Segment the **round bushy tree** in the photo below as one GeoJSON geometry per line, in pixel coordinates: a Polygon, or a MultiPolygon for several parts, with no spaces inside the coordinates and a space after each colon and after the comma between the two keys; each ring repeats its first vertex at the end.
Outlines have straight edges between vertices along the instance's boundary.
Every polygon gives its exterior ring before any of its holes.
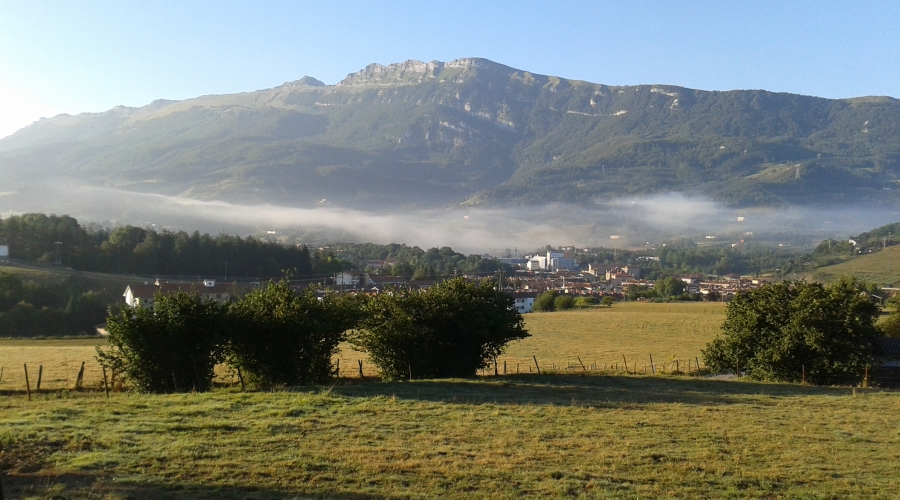
{"type": "Polygon", "coordinates": [[[598,300],[594,297],[587,296],[583,296],[575,299],[575,304],[574,302],[575,307],[583,308],[585,307],[589,307],[598,303],[598,300]]]}
{"type": "Polygon", "coordinates": [[[551,290],[543,293],[537,296],[531,309],[536,312],[551,312],[555,310],[555,301],[558,296],[558,292],[551,290]]]}
{"type": "Polygon", "coordinates": [[[170,295],[155,294],[153,308],[127,307],[107,318],[108,348],[97,348],[97,357],[103,366],[122,375],[129,385],[140,392],[161,393],[194,391],[205,391],[211,387],[214,367],[220,357],[220,347],[224,325],[225,308],[213,301],[205,301],[197,295],[180,292],[170,295]]]}
{"type": "Polygon", "coordinates": [[[459,278],[442,282],[426,290],[395,291],[391,294],[379,294],[367,304],[359,331],[350,339],[353,344],[369,354],[370,359],[378,366],[384,379],[402,380],[410,378],[430,378],[471,376],[499,356],[509,342],[531,336],[525,329],[522,317],[516,310],[513,297],[505,293],[498,292],[489,281],[474,284],[459,278]]]}
{"type": "Polygon", "coordinates": [[[354,327],[360,308],[352,297],[329,294],[319,297],[313,288],[295,294],[286,280],[266,283],[262,288],[250,292],[230,307],[231,334],[226,349],[228,364],[240,369],[244,378],[258,387],[307,384],[325,381],[335,374],[331,359],[347,330],[354,327]]]}
{"type": "Polygon", "coordinates": [[[806,380],[818,383],[845,382],[861,376],[867,365],[873,363],[878,333],[874,325],[879,312],[864,283],[846,278],[827,285],[799,281],[770,284],[737,296],[727,305],[723,333],[707,346],[702,356],[711,370],[719,372],[739,369],[751,378],[760,380],[799,381],[805,376],[806,380]]]}
{"type": "Polygon", "coordinates": [[[554,310],[559,311],[569,310],[575,307],[575,300],[572,296],[566,295],[560,295],[555,298],[554,303],[554,310]]]}

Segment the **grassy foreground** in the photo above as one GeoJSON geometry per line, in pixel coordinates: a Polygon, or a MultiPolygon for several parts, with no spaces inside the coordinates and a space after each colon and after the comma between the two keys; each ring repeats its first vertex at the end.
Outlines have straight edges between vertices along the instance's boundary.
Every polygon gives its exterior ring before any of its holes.
{"type": "Polygon", "coordinates": [[[157,396],[114,393],[109,400],[101,393],[50,393],[29,402],[23,395],[0,396],[0,461],[7,498],[308,498],[564,498],[895,498],[900,484],[900,427],[896,426],[900,393],[884,392],[667,377],[576,375],[572,374],[395,383],[347,382],[332,387],[268,393],[227,392],[157,396]]]}

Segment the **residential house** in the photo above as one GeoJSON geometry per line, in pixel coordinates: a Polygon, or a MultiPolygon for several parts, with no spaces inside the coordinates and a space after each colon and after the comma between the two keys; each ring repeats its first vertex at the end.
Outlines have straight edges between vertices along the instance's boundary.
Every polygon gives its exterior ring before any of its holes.
{"type": "Polygon", "coordinates": [[[515,301],[515,306],[517,311],[521,314],[529,313],[532,312],[534,303],[537,293],[533,292],[524,292],[519,291],[511,293],[515,301]]]}
{"type": "Polygon", "coordinates": [[[141,307],[152,308],[155,294],[169,295],[179,292],[183,292],[200,295],[204,300],[227,304],[235,294],[235,284],[218,283],[214,280],[205,280],[200,283],[162,283],[157,280],[154,284],[147,283],[136,285],[128,285],[123,295],[127,305],[134,307],[141,307]]]}
{"type": "Polygon", "coordinates": [[[369,276],[367,273],[359,271],[343,271],[335,275],[334,283],[336,287],[348,287],[352,288],[359,287],[366,287],[369,283],[369,276]]]}

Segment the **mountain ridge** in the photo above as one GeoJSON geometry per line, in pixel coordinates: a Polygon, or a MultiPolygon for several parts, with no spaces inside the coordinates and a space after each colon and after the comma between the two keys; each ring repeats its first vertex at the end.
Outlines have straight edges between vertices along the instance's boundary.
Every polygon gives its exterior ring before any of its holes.
{"type": "Polygon", "coordinates": [[[105,112],[47,118],[0,140],[0,172],[13,179],[21,169],[106,186],[139,186],[166,194],[251,203],[262,201],[306,205],[327,197],[347,206],[526,205],[549,202],[596,203],[610,198],[673,191],[708,196],[730,205],[745,206],[850,202],[862,200],[894,206],[900,201],[900,101],[884,96],[830,99],[761,90],[704,91],[663,84],[616,86],[530,73],[482,58],[465,58],[448,62],[411,60],[387,65],[371,64],[330,86],[310,76],[272,88],[236,94],[209,95],[177,101],[158,100],[139,108],[117,107],[105,112]]]}

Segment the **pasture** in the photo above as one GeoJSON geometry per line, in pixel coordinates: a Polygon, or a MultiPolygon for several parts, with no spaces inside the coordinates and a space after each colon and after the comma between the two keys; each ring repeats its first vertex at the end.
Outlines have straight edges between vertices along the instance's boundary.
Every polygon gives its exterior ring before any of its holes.
{"type": "MultiPolygon", "coordinates": [[[[498,362],[500,373],[505,361],[508,374],[535,372],[534,357],[538,359],[542,371],[582,371],[578,357],[591,372],[624,370],[623,354],[631,371],[643,371],[651,354],[658,369],[666,362],[669,367],[677,358],[681,371],[685,371],[688,361],[694,362],[704,347],[719,331],[724,315],[724,305],[719,303],[674,303],[668,304],[620,303],[610,308],[602,307],[551,313],[536,313],[525,315],[526,326],[532,334],[531,338],[512,343],[498,362]]],[[[84,385],[98,387],[102,382],[102,373],[94,358],[96,345],[105,345],[105,339],[48,340],[0,339],[0,364],[3,368],[0,390],[24,390],[23,364],[28,364],[31,384],[35,386],[38,367],[43,366],[42,388],[53,389],[73,387],[81,362],[85,362],[84,385]]],[[[377,376],[378,372],[365,355],[344,344],[336,358],[340,359],[341,375],[345,377],[358,377],[358,361],[363,361],[364,376],[377,376]]],[[[233,376],[225,370],[219,370],[221,381],[234,382],[233,376]]]]}
{"type": "Polygon", "coordinates": [[[472,379],[386,383],[345,379],[330,387],[297,388],[291,391],[241,393],[234,390],[161,396],[115,393],[108,399],[100,392],[42,393],[30,401],[21,393],[0,397],[0,466],[8,498],[202,499],[391,498],[895,498],[899,483],[900,433],[896,424],[900,393],[671,377],[565,375],[479,377],[472,379]]]}
{"type": "Polygon", "coordinates": [[[633,367],[650,352],[658,362],[694,357],[718,331],[725,311],[721,304],[637,304],[526,316],[533,337],[510,346],[507,363],[538,357],[542,366],[557,365],[557,372],[388,383],[355,378],[355,362],[363,356],[344,349],[341,360],[352,369],[328,387],[301,387],[269,392],[240,392],[234,386],[209,393],[162,395],[45,390],[26,398],[22,380],[16,381],[22,362],[45,365],[45,389],[71,387],[81,359],[87,361],[86,384],[96,387],[100,380],[92,350],[103,339],[0,341],[0,363],[8,367],[0,386],[0,469],[7,498],[207,499],[389,498],[894,498],[900,482],[900,431],[895,422],[900,406],[900,392],[714,380],[678,375],[650,376],[565,369],[574,358],[601,365],[614,363],[624,354],[633,367]]]}
{"type": "Polygon", "coordinates": [[[870,254],[860,255],[841,263],[814,269],[813,279],[825,282],[832,281],[842,276],[854,276],[860,279],[876,283],[882,286],[891,287],[896,286],[900,279],[900,246],[892,246],[870,254]]]}

